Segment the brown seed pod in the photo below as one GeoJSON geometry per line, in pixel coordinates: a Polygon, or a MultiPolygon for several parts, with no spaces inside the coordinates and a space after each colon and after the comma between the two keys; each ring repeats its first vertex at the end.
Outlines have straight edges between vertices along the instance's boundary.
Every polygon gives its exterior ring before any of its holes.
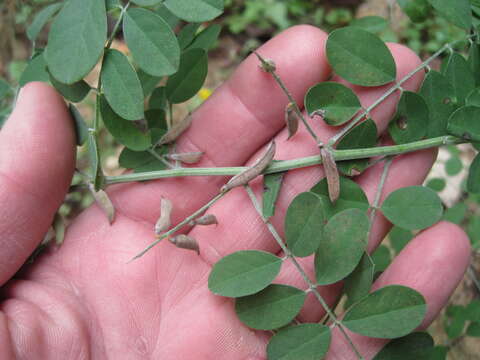
{"type": "Polygon", "coordinates": [[[191,124],[193,119],[191,115],[189,115],[186,117],[181,121],[176,124],[158,141],[156,145],[158,146],[166,144],[173,142],[187,129],[188,129],[191,124]]]}
{"type": "Polygon", "coordinates": [[[340,186],[339,173],[333,156],[330,150],[326,148],[322,148],[321,151],[322,162],[323,164],[327,180],[328,187],[329,197],[333,204],[339,197],[340,193],[340,186]]]}
{"type": "Polygon", "coordinates": [[[171,215],[173,207],[171,201],[165,198],[161,198],[161,206],[160,204],[161,211],[160,216],[155,225],[155,226],[154,230],[156,235],[160,235],[160,234],[168,229],[171,225],[171,215]]]}
{"type": "Polygon", "coordinates": [[[259,53],[254,50],[253,51],[253,52],[261,62],[260,67],[263,71],[268,73],[272,73],[276,71],[276,65],[274,61],[270,59],[266,59],[262,57],[259,53]]]}
{"type": "Polygon", "coordinates": [[[204,153],[202,152],[189,152],[187,153],[177,153],[166,155],[166,158],[170,160],[179,161],[183,163],[190,164],[194,164],[199,162],[202,157],[204,153]]]}
{"type": "Polygon", "coordinates": [[[115,209],[108,195],[105,191],[101,189],[97,191],[95,191],[93,184],[89,184],[89,189],[93,196],[96,202],[106,215],[108,219],[110,224],[112,224],[114,220],[115,216],[115,209]]]}
{"type": "Polygon", "coordinates": [[[200,250],[197,241],[193,238],[183,234],[177,236],[169,238],[169,241],[173,244],[178,248],[196,251],[198,255],[199,253],[200,255],[200,250]]]}
{"type": "Polygon", "coordinates": [[[288,131],[288,136],[287,140],[288,140],[295,135],[298,129],[299,122],[299,118],[297,113],[295,104],[294,103],[290,103],[286,106],[285,111],[285,120],[288,131]]]}
{"type": "Polygon", "coordinates": [[[197,218],[190,222],[190,225],[213,225],[213,224],[217,225],[218,223],[216,216],[212,214],[207,214],[197,218]]]}
{"type": "Polygon", "coordinates": [[[266,169],[273,159],[275,154],[276,146],[275,142],[272,141],[264,155],[260,158],[250,167],[241,173],[236,175],[230,179],[230,181],[221,188],[221,192],[225,192],[236,187],[245,185],[262,173],[266,169]]]}

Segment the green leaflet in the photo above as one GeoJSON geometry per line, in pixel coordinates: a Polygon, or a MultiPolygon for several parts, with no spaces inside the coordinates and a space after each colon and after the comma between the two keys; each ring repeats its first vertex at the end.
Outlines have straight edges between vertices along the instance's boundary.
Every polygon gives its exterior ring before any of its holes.
{"type": "Polygon", "coordinates": [[[271,338],[267,348],[268,360],[300,360],[321,359],[327,352],[330,345],[331,337],[331,332],[328,327],[320,324],[306,323],[300,325],[290,326],[280,330],[271,338]]]}
{"type": "Polygon", "coordinates": [[[123,25],[123,29],[126,42],[136,63],[148,74],[159,77],[174,74],[178,69],[180,57],[180,48],[176,37],[172,29],[161,16],[149,10],[138,8],[132,8],[127,11],[123,25]]]}
{"type": "Polygon", "coordinates": [[[368,239],[369,220],[365,212],[358,209],[347,209],[333,216],[324,228],[324,233],[317,251],[315,255],[315,267],[317,283],[321,285],[326,285],[334,283],[344,278],[352,272],[360,261],[365,250],[368,239]]]}
{"type": "Polygon", "coordinates": [[[162,78],[162,77],[153,76],[146,73],[142,70],[138,68],[137,74],[143,89],[144,95],[145,98],[149,96],[156,87],[162,78]]]}
{"type": "Polygon", "coordinates": [[[476,142],[480,141],[480,107],[472,106],[465,106],[455,111],[450,117],[448,121],[448,125],[447,130],[450,134],[463,138],[467,140],[476,142]]]}
{"type": "Polygon", "coordinates": [[[181,30],[177,36],[178,41],[181,49],[183,50],[189,46],[192,43],[201,24],[199,23],[191,23],[186,25],[181,29],[181,30]]]}
{"type": "Polygon", "coordinates": [[[480,156],[478,153],[470,166],[468,179],[467,182],[467,190],[472,193],[476,194],[480,193],[480,156]]]}
{"type": "Polygon", "coordinates": [[[114,111],[123,118],[127,120],[141,120],[144,116],[144,93],[139,79],[134,69],[125,55],[116,50],[111,49],[106,52],[103,62],[101,73],[102,88],[105,96],[108,102],[114,111]]]}
{"type": "Polygon", "coordinates": [[[207,51],[214,47],[215,43],[216,43],[221,31],[221,25],[217,24],[212,24],[199,33],[188,47],[189,49],[198,48],[205,49],[203,50],[207,51]]]}
{"type": "Polygon", "coordinates": [[[51,18],[55,13],[59,11],[63,4],[61,3],[55,3],[45,7],[41,11],[37,13],[32,23],[28,27],[26,32],[27,36],[32,42],[35,41],[38,35],[46,24],[51,18]]]}
{"type": "Polygon", "coordinates": [[[49,77],[51,83],[55,88],[63,97],[72,102],[77,103],[82,101],[88,94],[91,89],[89,85],[83,80],[69,85],[60,83],[52,76],[49,77]]]}
{"type": "Polygon", "coordinates": [[[80,146],[84,144],[87,141],[89,132],[88,131],[88,127],[85,122],[82,116],[78,110],[73,104],[69,104],[69,110],[72,117],[74,121],[76,132],[77,145],[80,146]]]}
{"type": "Polygon", "coordinates": [[[430,15],[432,9],[427,0],[397,0],[397,2],[410,19],[413,22],[420,23],[425,21],[430,15]]]}
{"type": "Polygon", "coordinates": [[[44,53],[41,53],[31,59],[29,63],[23,72],[20,78],[19,83],[20,87],[24,87],[27,83],[37,81],[44,82],[48,83],[50,78],[47,69],[47,65],[44,57],[44,53]]]}
{"type": "Polygon", "coordinates": [[[468,96],[475,88],[475,80],[471,71],[468,63],[462,55],[458,53],[453,53],[450,57],[445,72],[445,76],[453,87],[454,92],[457,105],[464,105],[465,101],[468,96]]]}
{"type": "Polygon", "coordinates": [[[2,78],[0,78],[0,101],[1,101],[7,97],[8,95],[12,93],[12,89],[10,85],[7,81],[2,78]]]}
{"type": "Polygon", "coordinates": [[[251,328],[261,330],[269,330],[279,328],[288,324],[298,315],[305,301],[306,293],[303,291],[294,287],[283,285],[273,284],[256,294],[236,299],[235,310],[239,318],[243,323],[251,328]]]}
{"type": "Polygon", "coordinates": [[[66,84],[72,84],[84,78],[96,64],[103,53],[105,43],[107,39],[107,20],[105,2],[96,0],[67,0],[55,19],[50,29],[46,51],[46,60],[50,73],[60,82],[66,84]]]}
{"type": "Polygon", "coordinates": [[[167,98],[166,89],[164,86],[160,86],[153,91],[149,100],[149,109],[159,109],[165,111],[167,111],[167,98]]]}
{"type": "Polygon", "coordinates": [[[385,271],[390,264],[391,262],[391,258],[390,251],[388,247],[384,245],[380,245],[373,253],[371,256],[375,265],[375,272],[381,272],[385,271]]]}
{"type": "Polygon", "coordinates": [[[427,183],[426,186],[437,192],[440,192],[444,190],[446,186],[446,180],[442,178],[432,178],[434,179],[430,179],[427,183]]]}
{"type": "Polygon", "coordinates": [[[231,297],[239,297],[254,294],[266,288],[273,281],[280,271],[283,260],[267,252],[251,250],[246,251],[238,251],[223,258],[215,264],[210,274],[208,282],[209,289],[214,293],[222,296],[231,297]]]}
{"type": "Polygon", "coordinates": [[[431,5],[445,18],[450,22],[455,25],[459,27],[464,29],[469,30],[472,25],[472,17],[471,6],[469,0],[457,0],[453,1],[449,0],[428,0],[431,5]]]}
{"type": "Polygon", "coordinates": [[[387,20],[382,17],[378,16],[366,16],[361,18],[355,19],[350,23],[350,26],[358,27],[362,29],[370,32],[375,34],[380,32],[384,30],[389,26],[387,20]]]}
{"type": "Polygon", "coordinates": [[[88,150],[91,172],[91,178],[94,184],[94,187],[96,191],[100,190],[103,185],[103,174],[100,161],[100,154],[98,149],[97,140],[93,133],[89,132],[88,137],[88,150]]]}
{"type": "Polygon", "coordinates": [[[469,50],[469,55],[468,60],[467,60],[470,67],[470,69],[474,75],[476,87],[480,86],[480,44],[473,42],[469,50]]]}
{"type": "Polygon", "coordinates": [[[426,307],[425,300],[421,294],[410,288],[397,285],[390,285],[382,288],[372,293],[356,304],[347,312],[342,322],[348,329],[356,333],[366,336],[378,338],[395,338],[407,335],[421,324],[426,312],[426,307]]]}
{"type": "Polygon", "coordinates": [[[224,0],[165,0],[164,4],[170,11],[178,17],[188,22],[203,22],[212,20],[221,14],[224,8],[224,0]]]}
{"type": "Polygon", "coordinates": [[[182,54],[182,55],[178,72],[169,78],[166,87],[166,91],[167,97],[170,102],[175,104],[185,102],[196,94],[202,88],[208,72],[208,58],[206,52],[202,49],[195,49],[188,50],[182,54]]]}
{"type": "Polygon", "coordinates": [[[347,301],[345,304],[346,308],[357,302],[366,296],[367,296],[370,291],[373,281],[375,269],[374,266],[367,255],[365,253],[356,267],[352,273],[345,278],[344,287],[344,291],[347,296],[347,301]]]}
{"type": "Polygon", "coordinates": [[[413,237],[413,235],[411,231],[403,229],[397,226],[394,226],[388,235],[391,244],[396,254],[399,254],[401,251],[408,243],[413,237]]]}
{"type": "Polygon", "coordinates": [[[452,176],[458,175],[462,170],[463,168],[463,164],[459,157],[455,156],[451,156],[446,162],[445,165],[445,170],[447,174],[447,175],[452,176]]]}
{"type": "Polygon", "coordinates": [[[460,225],[463,221],[464,220],[467,213],[468,208],[466,204],[462,202],[460,202],[445,211],[444,215],[443,220],[451,222],[460,225]]]}
{"type": "Polygon", "coordinates": [[[384,42],[375,35],[365,30],[355,27],[346,27],[333,31],[329,36],[326,47],[328,61],[338,75],[350,82],[357,85],[368,86],[377,86],[386,84],[395,80],[396,74],[396,66],[392,55],[384,42]]]}
{"type": "Polygon", "coordinates": [[[436,192],[431,189],[420,186],[411,186],[399,189],[391,193],[384,201],[381,207],[381,211],[386,218],[395,225],[408,230],[419,230],[424,229],[436,223],[441,219],[443,212],[442,203],[436,192]]]}
{"type": "Polygon", "coordinates": [[[153,6],[161,3],[164,0],[133,0],[131,1],[137,5],[142,6],[153,6]]]}
{"type": "MultiPolygon", "coordinates": [[[[128,169],[133,169],[137,173],[147,172],[152,171],[164,170],[166,166],[163,162],[158,159],[153,155],[147,151],[138,152],[125,148],[120,155],[119,159],[119,163],[121,167],[128,169]]],[[[168,147],[162,147],[162,148],[155,150],[159,156],[168,153],[168,147]]],[[[152,139],[154,136],[154,132],[152,129],[152,139]]]]}
{"type": "Polygon", "coordinates": [[[324,120],[328,124],[334,126],[338,126],[343,124],[350,120],[361,108],[361,105],[359,99],[351,89],[339,83],[331,82],[324,82],[315,85],[309,89],[305,97],[305,106],[308,113],[312,116],[317,112],[321,112],[324,120]]]}
{"type": "Polygon", "coordinates": [[[372,360],[410,360],[433,359],[428,356],[430,354],[434,345],[434,340],[427,332],[415,332],[409,335],[390,341],[372,360]]]}
{"type": "Polygon", "coordinates": [[[263,179],[264,183],[263,199],[262,204],[262,214],[264,218],[268,220],[270,217],[274,216],[276,203],[282,186],[283,180],[285,173],[276,173],[264,175],[263,179]]]}

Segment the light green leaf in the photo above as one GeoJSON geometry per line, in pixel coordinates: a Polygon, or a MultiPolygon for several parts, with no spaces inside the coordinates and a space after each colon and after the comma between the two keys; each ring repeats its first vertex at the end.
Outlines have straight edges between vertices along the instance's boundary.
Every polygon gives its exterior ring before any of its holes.
{"type": "Polygon", "coordinates": [[[72,102],[77,103],[82,101],[88,94],[91,88],[84,80],[82,80],[73,84],[67,85],[68,84],[63,84],[58,81],[52,76],[49,77],[51,83],[55,88],[63,97],[72,102]]]}
{"type": "Polygon", "coordinates": [[[429,114],[429,109],[424,99],[419,95],[413,92],[408,91],[404,91],[397,106],[397,111],[395,116],[390,123],[389,128],[389,133],[396,144],[402,144],[421,140],[427,133],[429,114]]]}
{"type": "Polygon", "coordinates": [[[346,27],[333,31],[329,36],[326,47],[328,61],[338,75],[351,83],[364,86],[377,86],[386,84],[395,80],[396,74],[396,66],[392,55],[386,45],[375,35],[365,30],[360,29],[356,27],[346,27]]]}
{"type": "Polygon", "coordinates": [[[161,3],[164,0],[132,0],[132,2],[136,4],[136,5],[150,7],[148,6],[153,6],[161,3]]]}
{"type": "Polygon", "coordinates": [[[85,122],[82,116],[78,110],[73,104],[69,104],[69,110],[72,117],[74,121],[76,132],[77,145],[80,146],[84,144],[87,141],[89,132],[88,131],[88,127],[85,122]]]}
{"type": "Polygon", "coordinates": [[[111,108],[103,95],[100,100],[100,110],[103,122],[105,126],[108,130],[119,143],[135,151],[142,151],[147,149],[152,145],[152,141],[150,132],[143,133],[132,121],[125,120],[116,114],[111,108]]]}
{"type": "Polygon", "coordinates": [[[208,58],[206,52],[202,49],[192,49],[185,51],[182,55],[178,72],[169,78],[166,87],[167,98],[174,104],[185,102],[196,94],[202,88],[208,72],[208,58]]]}
{"type": "Polygon", "coordinates": [[[256,294],[236,299],[236,304],[235,309],[238,317],[244,324],[251,328],[261,330],[269,330],[279,328],[288,324],[298,315],[305,301],[306,293],[301,290],[291,286],[274,284],[267,287],[267,288],[256,294]]]}
{"type": "Polygon", "coordinates": [[[323,238],[323,229],[326,222],[323,209],[324,203],[321,197],[311,192],[304,192],[296,196],[289,206],[285,218],[285,234],[287,246],[294,255],[298,257],[305,257],[314,254],[323,238]]]}
{"type": "Polygon", "coordinates": [[[139,8],[132,8],[127,11],[123,25],[123,29],[126,42],[136,63],[147,73],[153,76],[163,76],[170,75],[176,72],[178,68],[180,59],[180,48],[176,36],[171,28],[162,17],[151,11],[139,8]]]}
{"type": "Polygon", "coordinates": [[[321,359],[327,352],[330,345],[331,337],[331,332],[328,327],[320,324],[305,323],[294,326],[290,326],[279,331],[271,338],[267,348],[267,355],[269,360],[304,360],[321,359]]]}
{"type": "Polygon", "coordinates": [[[397,285],[390,285],[382,288],[374,292],[353,306],[346,314],[342,322],[348,329],[354,332],[365,336],[379,338],[395,338],[407,335],[420,325],[423,320],[426,313],[426,307],[425,300],[421,294],[410,288],[397,285]]]}
{"type": "Polygon", "coordinates": [[[406,336],[393,340],[386,345],[372,360],[413,360],[430,359],[429,355],[434,345],[434,340],[427,332],[416,332],[406,336]]]}
{"type": "Polygon", "coordinates": [[[475,80],[472,72],[469,67],[469,65],[465,59],[460,53],[454,53],[450,56],[447,67],[445,71],[445,76],[451,84],[453,86],[456,102],[459,105],[464,105],[467,97],[475,88],[475,80]]]}
{"type": "Polygon", "coordinates": [[[399,189],[388,195],[381,207],[381,211],[387,219],[395,225],[408,230],[419,230],[424,229],[436,223],[441,219],[443,212],[442,203],[436,192],[429,188],[418,186],[412,186],[399,189]]]}
{"type": "Polygon", "coordinates": [[[218,24],[212,24],[199,33],[188,48],[191,49],[196,48],[200,48],[206,51],[212,49],[215,45],[220,34],[221,30],[221,26],[218,24]]]}
{"type": "Polygon", "coordinates": [[[143,108],[144,94],[141,84],[135,71],[125,55],[116,50],[110,49],[105,55],[101,72],[102,89],[108,102],[114,111],[123,118],[127,120],[139,120],[143,118],[144,114],[143,108]]]}
{"type": "Polygon", "coordinates": [[[20,87],[24,87],[27,83],[37,81],[44,82],[48,83],[50,78],[47,69],[47,65],[44,57],[44,53],[40,53],[40,54],[31,59],[29,63],[23,72],[19,80],[20,87]]]}
{"type": "Polygon", "coordinates": [[[448,121],[448,125],[447,129],[448,133],[465,139],[471,141],[480,141],[480,107],[472,106],[465,106],[455,111],[450,117],[448,121]]]}
{"type": "Polygon", "coordinates": [[[254,294],[266,288],[273,281],[280,271],[282,263],[282,259],[267,252],[251,250],[245,251],[238,251],[223,258],[215,264],[209,276],[208,284],[209,290],[218,295],[229,297],[239,297],[254,294]]]}
{"type": "Polygon", "coordinates": [[[282,186],[283,180],[285,173],[277,173],[264,175],[263,179],[264,183],[263,199],[262,206],[262,213],[264,218],[268,219],[273,216],[274,216],[275,212],[276,203],[282,186]]]}
{"type": "Polygon", "coordinates": [[[55,3],[45,7],[41,11],[37,13],[32,23],[28,27],[26,32],[27,36],[31,41],[35,41],[38,35],[46,24],[51,18],[55,13],[59,11],[63,4],[61,3],[55,3]]]}
{"type": "Polygon", "coordinates": [[[354,181],[346,177],[340,176],[340,193],[339,197],[335,203],[331,203],[328,192],[328,186],[326,177],[309,190],[312,192],[320,196],[323,200],[324,205],[323,207],[325,214],[326,220],[328,220],[334,215],[344,210],[354,208],[362,210],[366,212],[369,206],[368,199],[362,188],[354,181]]]}
{"type": "Polygon", "coordinates": [[[347,301],[345,304],[346,308],[357,302],[366,296],[367,296],[370,291],[374,276],[375,271],[374,266],[368,256],[364,254],[361,259],[359,263],[352,273],[345,278],[344,285],[344,291],[347,296],[347,301]]]}
{"type": "Polygon", "coordinates": [[[169,10],[178,17],[189,22],[203,22],[212,20],[221,14],[224,8],[224,0],[166,0],[164,3],[169,10]]]}
{"type": "Polygon", "coordinates": [[[155,10],[155,13],[162,17],[162,19],[171,27],[169,28],[175,29],[178,24],[179,24],[180,20],[178,17],[173,14],[170,10],[165,7],[164,3],[158,5],[155,10]]]}
{"type": "Polygon", "coordinates": [[[365,250],[368,239],[369,220],[365,212],[358,209],[347,209],[333,216],[324,228],[324,233],[317,251],[315,255],[315,266],[317,283],[321,285],[325,285],[334,283],[344,278],[352,272],[360,261],[365,250]]]}
{"type": "Polygon", "coordinates": [[[382,17],[378,16],[366,16],[361,18],[355,19],[350,23],[350,26],[358,27],[362,29],[370,32],[375,34],[380,32],[384,30],[389,26],[387,20],[382,17]]]}
{"type": "Polygon", "coordinates": [[[480,193],[480,155],[478,154],[477,154],[474,160],[470,165],[469,174],[467,182],[467,190],[472,193],[476,194],[480,193]]]}
{"type": "Polygon", "coordinates": [[[107,37],[107,20],[105,2],[97,0],[67,0],[55,19],[51,27],[49,34],[46,52],[46,60],[50,73],[60,82],[66,84],[72,84],[84,78],[92,69],[96,64],[103,53],[105,44],[107,37]]]}
{"type": "Polygon", "coordinates": [[[469,0],[457,0],[453,1],[449,0],[428,0],[431,5],[446,19],[453,24],[459,27],[464,29],[469,30],[472,25],[472,17],[471,6],[469,0]]]}
{"type": "Polygon", "coordinates": [[[334,126],[338,126],[343,124],[350,120],[361,108],[361,104],[358,98],[351,89],[339,83],[331,82],[322,82],[310,88],[305,97],[305,106],[308,113],[312,116],[317,112],[322,112],[322,117],[327,124],[334,126]]]}

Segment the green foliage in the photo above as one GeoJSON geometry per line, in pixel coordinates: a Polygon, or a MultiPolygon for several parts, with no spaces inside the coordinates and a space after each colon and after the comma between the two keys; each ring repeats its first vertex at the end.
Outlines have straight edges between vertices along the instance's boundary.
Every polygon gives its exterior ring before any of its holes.
{"type": "Polygon", "coordinates": [[[431,354],[434,343],[433,338],[428,333],[420,332],[415,332],[404,337],[390,341],[372,360],[406,360],[429,359],[429,355],[431,354]]]}
{"type": "Polygon", "coordinates": [[[464,138],[471,141],[480,141],[480,122],[476,121],[472,121],[472,119],[477,119],[480,114],[480,108],[475,106],[466,106],[459,109],[452,114],[448,121],[448,132],[453,135],[464,138]]]}
{"type": "Polygon", "coordinates": [[[88,128],[82,116],[76,107],[72,104],[69,105],[69,110],[75,124],[77,143],[78,147],[82,145],[87,141],[88,137],[88,128]]]}
{"type": "Polygon", "coordinates": [[[267,220],[275,214],[276,203],[282,186],[285,173],[277,173],[265,175],[263,180],[264,182],[264,186],[262,206],[262,213],[263,217],[267,220]]]}
{"type": "Polygon", "coordinates": [[[422,96],[410,91],[404,91],[397,106],[397,111],[389,126],[389,133],[395,143],[400,144],[421,140],[427,133],[429,114],[428,106],[422,96]]]}
{"type": "Polygon", "coordinates": [[[224,5],[224,0],[165,0],[164,4],[170,11],[178,17],[186,21],[193,22],[200,22],[209,21],[220,15],[223,11],[224,5]]]}

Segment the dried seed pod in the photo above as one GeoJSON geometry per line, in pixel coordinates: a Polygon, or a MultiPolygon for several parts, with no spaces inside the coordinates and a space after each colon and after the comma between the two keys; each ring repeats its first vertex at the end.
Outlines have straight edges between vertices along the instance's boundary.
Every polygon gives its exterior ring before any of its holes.
{"type": "Polygon", "coordinates": [[[158,146],[166,144],[168,144],[174,141],[187,129],[188,129],[191,124],[193,119],[191,115],[189,115],[186,117],[181,121],[176,124],[158,141],[156,145],[158,146]]]}
{"type": "Polygon", "coordinates": [[[175,245],[178,248],[196,251],[198,255],[199,254],[200,254],[199,246],[196,240],[193,238],[183,234],[176,236],[169,239],[171,243],[175,245]]]}
{"type": "Polygon", "coordinates": [[[101,189],[97,191],[95,191],[94,186],[93,184],[89,184],[89,189],[93,196],[96,202],[106,215],[111,225],[113,223],[115,216],[115,209],[108,195],[105,191],[101,189]]]}
{"type": "Polygon", "coordinates": [[[177,153],[166,155],[166,158],[170,160],[179,161],[188,164],[194,164],[199,162],[204,153],[202,152],[189,152],[187,153],[177,153]]]}
{"type": "Polygon", "coordinates": [[[246,185],[252,180],[259,175],[266,169],[273,159],[275,154],[276,146],[275,142],[272,141],[264,155],[260,158],[250,167],[241,173],[236,175],[230,179],[230,181],[221,188],[221,192],[225,192],[236,187],[246,185]]]}
{"type": "Polygon", "coordinates": [[[193,220],[190,224],[191,225],[213,225],[213,224],[217,225],[218,223],[216,216],[212,214],[207,214],[193,220]]]}
{"type": "Polygon", "coordinates": [[[287,140],[288,140],[295,135],[298,129],[299,122],[299,118],[296,107],[294,103],[290,103],[286,106],[285,111],[285,120],[288,131],[288,136],[287,140]]]}
{"type": "Polygon", "coordinates": [[[263,71],[268,73],[272,73],[276,71],[276,65],[274,61],[270,59],[266,59],[262,57],[259,53],[254,50],[253,51],[253,52],[261,62],[260,67],[263,71]]]}
{"type": "Polygon", "coordinates": [[[155,234],[158,235],[167,230],[171,225],[171,215],[173,207],[171,201],[167,199],[162,197],[160,206],[161,210],[160,216],[155,225],[155,234]]]}
{"type": "Polygon", "coordinates": [[[330,149],[322,148],[321,151],[322,162],[323,164],[327,180],[328,187],[329,197],[333,204],[339,197],[340,193],[340,185],[339,174],[334,158],[330,149]]]}

